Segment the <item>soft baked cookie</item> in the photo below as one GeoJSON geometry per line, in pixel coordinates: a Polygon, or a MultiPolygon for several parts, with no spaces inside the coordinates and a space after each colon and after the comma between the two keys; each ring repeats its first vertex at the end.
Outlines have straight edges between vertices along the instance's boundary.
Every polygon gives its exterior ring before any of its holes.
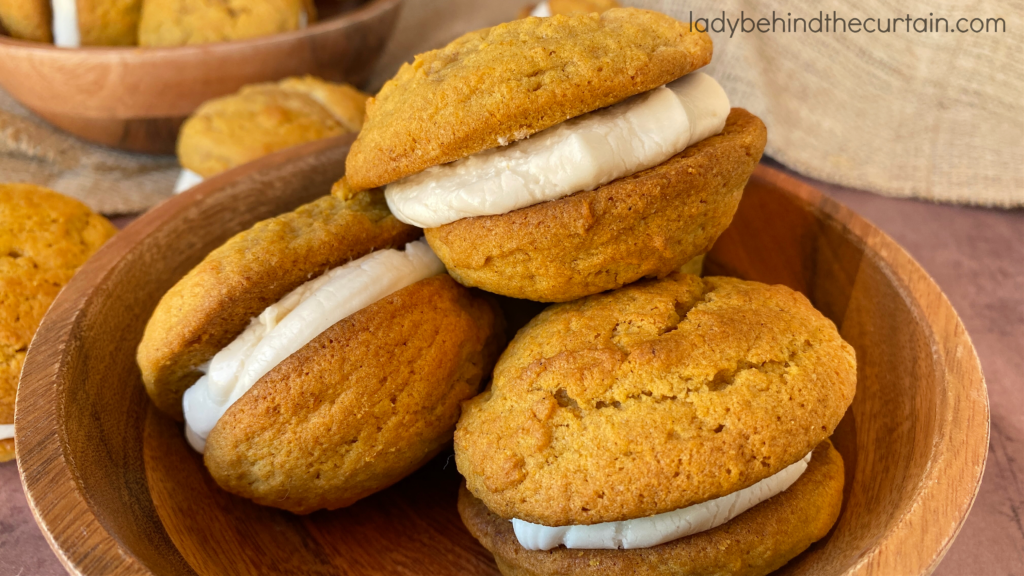
{"type": "Polygon", "coordinates": [[[146,0],[142,12],[138,35],[140,45],[153,47],[208,43],[244,39],[301,29],[316,20],[316,9],[312,0],[146,0]]]}
{"type": "Polygon", "coordinates": [[[828,533],[840,514],[844,480],[844,468],[842,458],[827,439],[816,448],[806,470],[794,484],[776,496],[761,503],[721,526],[649,548],[625,550],[580,550],[561,547],[545,551],[524,549],[517,540],[511,523],[490,511],[463,486],[460,491],[458,504],[460,515],[470,532],[493,554],[501,572],[506,576],[538,576],[556,574],[607,576],[632,576],[638,574],[654,576],[677,576],[681,574],[727,574],[731,576],[763,576],[779,568],[828,533]]]}
{"type": "Polygon", "coordinates": [[[594,12],[598,13],[621,6],[614,0],[545,0],[536,5],[524,7],[519,14],[520,18],[531,16],[545,17],[555,15],[570,15],[585,14],[594,12]]]}
{"type": "Polygon", "coordinates": [[[707,251],[732,220],[747,181],[765,146],[766,132],[762,121],[743,109],[733,109],[722,133],[696,144],[662,164],[591,191],[580,192],[558,201],[540,203],[502,215],[466,218],[425,231],[426,237],[453,277],[465,285],[479,287],[494,292],[538,301],[569,301],[647,276],[664,276],[707,251]]]}
{"type": "MultiPolygon", "coordinates": [[[[80,37],[80,46],[128,46],[138,44],[138,33],[143,0],[76,0],[78,28],[80,37]]],[[[55,40],[58,36],[55,19],[55,40]]]]}
{"type": "Polygon", "coordinates": [[[495,301],[454,282],[416,229],[392,218],[379,193],[354,192],[341,181],[333,195],[258,224],[214,251],[164,296],[147,325],[137,357],[147,391],[158,408],[185,421],[186,439],[200,452],[211,475],[224,489],[263,504],[301,513],[346,506],[403,478],[438,452],[452,437],[460,403],[477,393],[504,343],[503,320],[495,301]]]}
{"type": "Polygon", "coordinates": [[[405,64],[366,105],[367,120],[346,161],[347,175],[353,186],[366,189],[381,186],[431,167],[520,140],[573,117],[613,104],[631,96],[656,88],[705,65],[711,61],[712,47],[709,37],[663,14],[635,9],[616,9],[597,15],[518,20],[467,34],[441,49],[421,54],[410,64],[405,64]]]}
{"type": "Polygon", "coordinates": [[[470,528],[495,555],[505,574],[563,574],[583,558],[622,575],[640,567],[689,565],[694,573],[728,573],[736,551],[747,555],[749,574],[764,574],[780,566],[828,531],[837,514],[843,477],[840,459],[826,442],[854,398],[856,386],[856,355],[831,324],[801,295],[787,288],[718,277],[705,278],[675,273],[664,279],[639,282],[619,290],[549,307],[519,331],[496,365],[490,389],[464,404],[455,437],[456,462],[473,497],[463,496],[462,511],[470,528]],[[516,534],[512,542],[503,523],[510,521],[516,534]]]}
{"type": "Polygon", "coordinates": [[[0,5],[0,25],[14,38],[39,42],[52,42],[51,24],[52,18],[50,0],[4,0],[0,5]]]}
{"type": "Polygon", "coordinates": [[[346,506],[403,478],[429,460],[450,442],[462,401],[475,395],[499,352],[499,316],[491,301],[480,298],[444,274],[417,282],[335,324],[266,375],[251,392],[232,405],[208,437],[205,461],[216,481],[226,489],[260,503],[300,513],[346,506]]]}
{"type": "MultiPolygon", "coordinates": [[[[29,184],[0,184],[0,305],[0,426],[13,426],[15,397],[20,373],[28,346],[46,311],[61,289],[88,258],[117,231],[112,224],[78,201],[41,187],[29,184]]],[[[13,439],[0,433],[0,462],[14,457],[13,439]]]]}
{"type": "Polygon", "coordinates": [[[342,199],[334,195],[324,197],[288,213],[263,221],[233,237],[211,253],[163,296],[148,324],[138,350],[137,358],[147,390],[157,407],[178,419],[182,417],[181,396],[201,375],[195,370],[240,334],[254,316],[309,279],[312,272],[318,274],[379,248],[401,246],[421,235],[419,230],[398,221],[391,215],[379,194],[365,193],[342,199]]]}
{"type": "Polygon", "coordinates": [[[711,60],[711,43],[706,34],[660,13],[615,7],[602,13],[524,19],[466,35],[444,48],[417,57],[367,103],[367,120],[347,159],[347,176],[355,187],[384,185],[389,208],[400,220],[424,228],[427,239],[454,278],[465,285],[511,297],[547,302],[562,302],[617,288],[645,277],[662,277],[708,250],[731,221],[747,181],[766,144],[767,133],[761,120],[741,109],[731,109],[726,93],[714,79],[696,70],[711,60]]]}
{"type": "Polygon", "coordinates": [[[276,83],[264,83],[245,86],[237,93],[204,103],[182,126],[177,145],[179,160],[184,168],[200,180],[281,149],[307,142],[360,130],[362,122],[367,95],[346,84],[327,82],[311,76],[284,79],[276,83]]]}

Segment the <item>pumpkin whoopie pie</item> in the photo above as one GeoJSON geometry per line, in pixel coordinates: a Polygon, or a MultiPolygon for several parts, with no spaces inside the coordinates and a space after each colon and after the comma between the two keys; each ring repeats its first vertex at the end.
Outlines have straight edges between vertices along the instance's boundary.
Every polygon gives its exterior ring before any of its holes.
{"type": "Polygon", "coordinates": [[[205,102],[183,123],[177,142],[177,153],[183,169],[175,189],[177,193],[221,172],[282,149],[311,141],[360,131],[368,95],[347,84],[330,82],[311,76],[287,78],[278,82],[261,83],[244,86],[237,93],[205,102]]]}
{"type": "Polygon", "coordinates": [[[209,43],[244,39],[301,29],[315,21],[317,14],[313,0],[173,0],[145,0],[138,32],[139,46],[159,47],[209,43]]]}
{"type": "Polygon", "coordinates": [[[107,220],[80,202],[48,189],[29,184],[0,184],[0,462],[14,458],[14,420],[15,400],[22,367],[28,347],[44,315],[57,295],[85,261],[116,233],[116,228],[107,220]]]}
{"type": "Polygon", "coordinates": [[[158,408],[186,423],[186,435],[220,487],[259,503],[301,513],[346,506],[401,479],[425,462],[451,440],[461,401],[475,395],[503,345],[503,319],[494,301],[453,281],[415,229],[394,219],[380,194],[360,193],[347,197],[345,185],[338,185],[334,194],[253,226],[214,251],[163,296],[147,326],[137,356],[146,390],[158,408]]]}
{"type": "Polygon", "coordinates": [[[825,535],[839,515],[843,482],[843,461],[828,439],[852,401],[856,386],[855,353],[834,328],[803,296],[787,288],[727,278],[673,274],[663,279],[642,281],[619,290],[549,307],[518,333],[497,363],[490,389],[464,404],[455,437],[456,463],[467,481],[458,506],[468,529],[494,554],[503,574],[767,574],[825,535]]]}
{"type": "Polygon", "coordinates": [[[762,121],[742,109],[730,109],[728,98],[715,80],[696,70],[710,62],[713,49],[708,35],[660,13],[617,7],[602,13],[523,19],[465,35],[444,48],[423,54],[407,65],[368,102],[365,124],[347,159],[347,175],[354,188],[385,187],[389,207],[398,219],[425,228],[426,238],[453,277],[465,285],[513,297],[541,301],[565,301],[619,287],[645,277],[663,277],[707,251],[731,221],[746,182],[763,151],[767,135],[762,121]]]}

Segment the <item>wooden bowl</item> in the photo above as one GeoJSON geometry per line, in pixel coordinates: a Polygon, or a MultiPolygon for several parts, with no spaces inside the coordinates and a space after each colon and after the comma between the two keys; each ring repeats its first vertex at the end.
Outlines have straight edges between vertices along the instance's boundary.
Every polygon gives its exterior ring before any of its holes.
{"type": "MultiPolygon", "coordinates": [[[[61,562],[74,574],[475,574],[498,574],[492,558],[462,527],[455,504],[459,475],[445,452],[410,478],[347,509],[301,517],[259,506],[219,490],[184,440],[180,426],[150,407],[133,356],[145,324],[162,294],[218,244],[254,223],[322,195],[342,173],[350,137],[340,137],[286,150],[214,178],[152,210],[125,229],[88,262],[54,302],[28,352],[17,402],[17,447],[19,467],[32,510],[61,562]]],[[[811,188],[768,168],[757,168],[734,221],[708,258],[709,271],[791,286],[805,293],[839,328],[858,353],[859,379],[856,399],[833,439],[846,460],[847,480],[843,512],[832,533],[781,570],[783,574],[824,576],[844,574],[925,574],[934,569],[962,525],[978,489],[987,453],[989,417],[986,391],[975,352],[956,313],[934,282],[898,245],[866,221],[811,188]]],[[[520,325],[542,306],[507,300],[512,325],[520,325]]]]}
{"type": "Polygon", "coordinates": [[[15,99],[53,125],[89,141],[126,150],[151,153],[173,153],[180,125],[202,102],[237,91],[242,85],[265,81],[275,81],[288,76],[311,74],[330,80],[362,85],[368,78],[391,33],[400,9],[401,0],[366,0],[360,7],[332,16],[328,10],[323,19],[302,30],[239,41],[166,48],[112,47],[63,48],[0,36],[0,83],[15,99]]]}

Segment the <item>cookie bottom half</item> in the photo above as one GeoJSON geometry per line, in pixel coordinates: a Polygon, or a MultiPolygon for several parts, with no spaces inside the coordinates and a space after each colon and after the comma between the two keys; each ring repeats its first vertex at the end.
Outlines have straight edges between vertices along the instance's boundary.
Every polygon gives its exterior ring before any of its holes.
{"type": "Polygon", "coordinates": [[[650,548],[627,550],[572,550],[561,547],[547,551],[530,551],[519,545],[510,522],[492,513],[462,485],[458,505],[462,520],[474,537],[493,554],[500,571],[506,576],[597,575],[613,576],[646,574],[660,576],[695,574],[746,576],[763,576],[779,568],[827,534],[839,516],[842,500],[844,473],[842,458],[827,439],[817,447],[806,471],[789,489],[755,507],[717,528],[650,548]]]}

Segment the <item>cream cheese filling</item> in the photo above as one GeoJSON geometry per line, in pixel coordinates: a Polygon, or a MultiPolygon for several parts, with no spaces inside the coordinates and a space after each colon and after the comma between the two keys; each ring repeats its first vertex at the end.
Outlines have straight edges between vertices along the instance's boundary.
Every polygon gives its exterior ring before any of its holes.
{"type": "Polygon", "coordinates": [[[548,17],[552,16],[552,14],[549,3],[546,0],[536,5],[532,11],[531,10],[530,16],[539,17],[548,17]]]}
{"type": "Polygon", "coordinates": [[[15,436],[15,424],[0,424],[0,440],[13,439],[15,436]]]}
{"type": "Polygon", "coordinates": [[[336,268],[298,287],[253,319],[247,329],[199,369],[205,374],[184,393],[183,406],[188,441],[198,452],[204,452],[206,439],[220,417],[262,377],[281,362],[337,322],[401,289],[424,279],[445,272],[443,265],[423,239],[407,243],[404,251],[393,249],[380,250],[336,268]]]}
{"type": "Polygon", "coordinates": [[[385,195],[392,213],[401,221],[424,228],[433,228],[468,217],[501,214],[597,187],[662,163],[691,145],[722,131],[730,110],[729,100],[721,86],[708,75],[698,72],[614,105],[566,121],[509,145],[484,151],[451,163],[432,167],[387,186],[385,195]]]}
{"type": "Polygon", "coordinates": [[[804,458],[775,474],[739,491],[695,505],[648,517],[616,522],[609,522],[590,525],[581,525],[550,527],[515,519],[511,519],[518,542],[527,550],[549,550],[562,545],[571,549],[632,549],[647,548],[694,534],[712,529],[725,523],[760,503],[786,490],[805,472],[812,455],[808,453],[804,458]]]}
{"type": "Polygon", "coordinates": [[[204,177],[186,168],[182,168],[176,181],[173,192],[176,194],[183,192],[203,182],[204,181],[204,177]]]}
{"type": "Polygon", "coordinates": [[[69,48],[78,48],[81,44],[77,10],[77,0],[52,0],[51,5],[53,17],[53,37],[55,46],[69,48]]]}

